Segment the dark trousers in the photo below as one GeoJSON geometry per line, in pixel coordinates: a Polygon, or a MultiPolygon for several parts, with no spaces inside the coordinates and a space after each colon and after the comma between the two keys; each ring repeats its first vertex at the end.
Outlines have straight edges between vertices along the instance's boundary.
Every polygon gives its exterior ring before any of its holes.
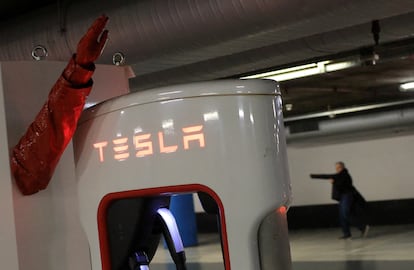
{"type": "Polygon", "coordinates": [[[362,216],[356,214],[353,208],[355,207],[354,202],[354,198],[353,193],[349,192],[351,193],[346,193],[341,195],[341,198],[339,202],[339,219],[343,234],[345,237],[351,236],[350,226],[352,225],[356,226],[359,230],[363,231],[366,225],[362,216]]]}

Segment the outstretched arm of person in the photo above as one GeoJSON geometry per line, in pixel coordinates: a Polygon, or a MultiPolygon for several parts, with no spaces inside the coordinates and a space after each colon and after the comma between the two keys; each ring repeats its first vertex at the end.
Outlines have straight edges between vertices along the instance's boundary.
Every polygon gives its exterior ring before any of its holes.
{"type": "Polygon", "coordinates": [[[310,177],[314,179],[332,179],[336,176],[333,174],[310,174],[310,177]]]}
{"type": "Polygon", "coordinates": [[[104,29],[108,20],[108,16],[102,15],[94,22],[87,32],[82,38],[78,44],[76,53],[72,57],[61,75],[51,90],[45,103],[36,117],[18,143],[12,150],[11,155],[11,170],[18,187],[22,194],[27,195],[33,194],[46,188],[51,179],[56,166],[60,158],[73,135],[76,129],[77,123],[83,109],[87,97],[91,90],[93,82],[91,78],[95,69],[94,63],[101,54],[108,38],[108,31],[104,29]]]}

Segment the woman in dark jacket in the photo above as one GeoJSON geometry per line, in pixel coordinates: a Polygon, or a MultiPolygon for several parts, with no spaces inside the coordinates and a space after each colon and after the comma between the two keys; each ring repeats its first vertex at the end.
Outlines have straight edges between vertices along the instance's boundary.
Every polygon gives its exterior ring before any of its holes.
{"type": "Polygon", "coordinates": [[[339,202],[339,218],[343,233],[342,239],[347,239],[351,238],[350,223],[354,224],[361,232],[363,237],[366,237],[369,229],[369,227],[362,217],[360,212],[358,215],[351,215],[352,210],[355,210],[363,208],[363,204],[365,204],[365,200],[355,188],[352,183],[352,178],[345,166],[344,162],[338,162],[335,164],[336,174],[310,174],[311,178],[324,179],[330,179],[332,184],[332,199],[339,202]]]}

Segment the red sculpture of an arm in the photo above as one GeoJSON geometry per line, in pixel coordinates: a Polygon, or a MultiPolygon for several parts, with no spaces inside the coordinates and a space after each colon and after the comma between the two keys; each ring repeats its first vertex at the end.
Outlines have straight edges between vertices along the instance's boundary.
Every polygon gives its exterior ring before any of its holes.
{"type": "Polygon", "coordinates": [[[47,100],[36,117],[18,143],[12,150],[11,157],[11,170],[18,187],[24,195],[29,195],[46,188],[51,179],[56,166],[67,145],[71,139],[76,129],[77,123],[85,104],[86,99],[91,90],[93,82],[91,78],[95,69],[94,63],[100,55],[104,47],[108,37],[108,31],[104,29],[109,17],[105,16],[100,16],[93,24],[79,42],[76,52],[51,90],[47,100]]]}

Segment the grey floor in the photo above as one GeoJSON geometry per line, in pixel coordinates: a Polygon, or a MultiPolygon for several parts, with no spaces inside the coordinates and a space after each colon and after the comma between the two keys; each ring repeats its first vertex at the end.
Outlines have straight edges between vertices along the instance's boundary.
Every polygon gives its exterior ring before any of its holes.
{"type": "MultiPolygon", "coordinates": [[[[371,228],[368,238],[363,239],[359,237],[358,232],[355,232],[355,237],[351,240],[337,240],[340,233],[339,229],[307,230],[300,230],[290,232],[291,249],[293,270],[388,270],[410,270],[414,269],[414,223],[413,225],[395,226],[380,226],[371,228]]],[[[199,246],[186,249],[188,265],[188,270],[219,270],[224,269],[218,235],[199,235],[199,246]]],[[[168,252],[160,246],[153,260],[151,270],[169,270],[175,269],[171,262],[168,252]]],[[[251,270],[249,269],[234,269],[237,270],[251,270]]]]}
{"type": "Polygon", "coordinates": [[[397,270],[414,269],[414,225],[407,225],[403,226],[380,226],[371,228],[368,238],[363,239],[359,237],[359,232],[355,231],[354,236],[352,240],[340,240],[336,239],[341,235],[339,229],[294,231],[290,233],[292,258],[294,270],[313,270],[319,269],[346,270],[397,270]]]}

